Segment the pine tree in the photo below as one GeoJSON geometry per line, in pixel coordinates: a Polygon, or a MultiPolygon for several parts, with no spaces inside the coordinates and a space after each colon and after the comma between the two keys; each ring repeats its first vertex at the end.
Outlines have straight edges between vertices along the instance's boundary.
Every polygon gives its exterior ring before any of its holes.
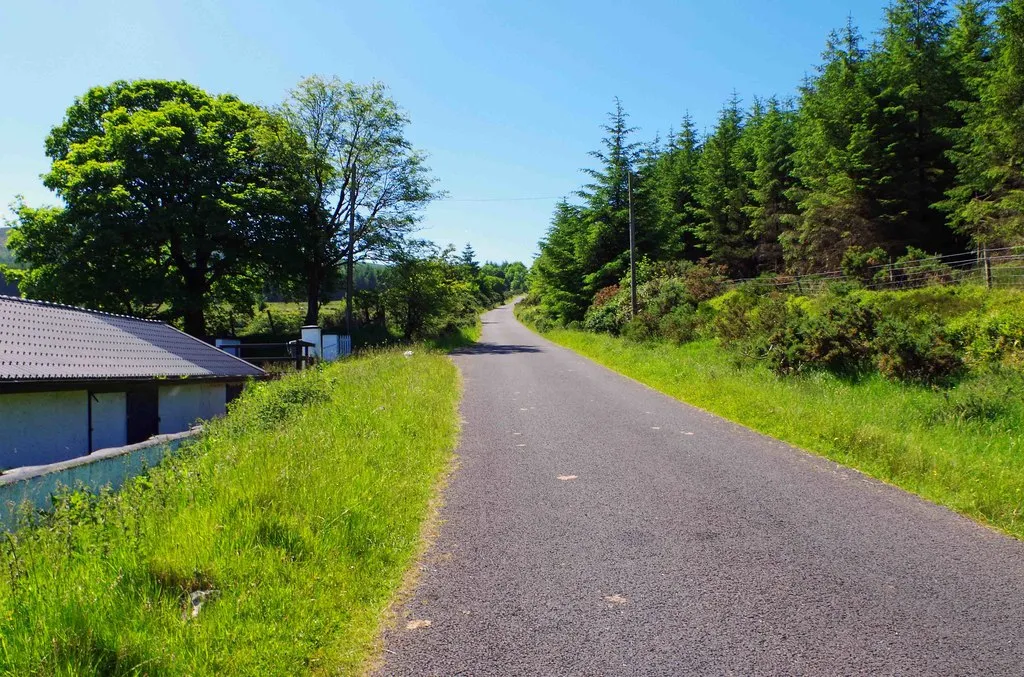
{"type": "Polygon", "coordinates": [[[1024,234],[1024,0],[1009,0],[997,10],[997,39],[990,78],[980,90],[980,99],[964,111],[965,129],[962,138],[970,140],[970,144],[953,154],[959,170],[959,184],[950,191],[950,200],[957,205],[951,216],[958,229],[971,237],[975,242],[986,245],[1019,242],[1024,234]]]}
{"type": "Polygon", "coordinates": [[[663,258],[697,260],[702,254],[697,236],[700,206],[696,194],[700,154],[700,147],[692,118],[688,113],[683,120],[680,130],[671,136],[667,149],[656,158],[652,177],[654,209],[657,228],[663,239],[661,249],[663,258]]]}
{"type": "Polygon", "coordinates": [[[789,197],[796,202],[801,213],[794,229],[783,234],[782,241],[789,269],[800,272],[838,268],[844,251],[851,246],[860,246],[870,249],[882,241],[876,229],[869,190],[877,181],[872,168],[877,164],[879,153],[870,119],[873,103],[863,72],[866,56],[858,29],[849,19],[844,29],[829,36],[818,76],[804,84],[797,118],[792,170],[797,183],[789,192],[789,197]]]}
{"type": "Polygon", "coordinates": [[[897,0],[887,9],[880,50],[870,59],[870,76],[875,90],[874,129],[878,136],[877,144],[882,150],[878,165],[881,175],[872,192],[878,206],[877,218],[885,230],[883,236],[891,248],[922,247],[934,250],[953,251],[962,245],[946,225],[944,215],[932,206],[941,200],[954,181],[954,172],[947,155],[951,145],[943,131],[954,123],[954,115],[947,102],[956,97],[957,79],[946,45],[951,28],[945,0],[897,0]]]}
{"type": "Polygon", "coordinates": [[[580,249],[585,246],[587,224],[580,208],[563,201],[557,205],[551,226],[544,240],[540,242],[540,254],[533,265],[531,290],[540,298],[542,306],[549,316],[563,323],[582,319],[592,297],[584,287],[585,268],[580,249]]]}
{"type": "Polygon", "coordinates": [[[577,194],[586,201],[587,209],[581,213],[587,224],[587,233],[582,251],[587,267],[586,287],[592,292],[618,281],[628,267],[629,233],[628,189],[629,174],[636,165],[641,145],[630,140],[630,135],[637,130],[628,125],[628,115],[617,97],[614,111],[608,115],[609,123],[602,127],[606,135],[602,140],[603,150],[591,151],[591,156],[599,160],[602,166],[597,169],[584,169],[592,180],[577,194]]]}
{"type": "Polygon", "coordinates": [[[794,148],[795,118],[793,111],[782,108],[777,99],[771,98],[764,107],[757,103],[744,131],[744,138],[754,165],[747,172],[751,202],[743,209],[750,220],[750,233],[757,240],[755,256],[758,270],[781,271],[784,265],[783,251],[780,238],[795,220],[797,209],[789,194],[794,184],[792,173],[792,156],[794,148]]]}
{"type": "Polygon", "coordinates": [[[733,276],[743,276],[753,273],[754,244],[749,229],[750,221],[744,209],[750,200],[746,172],[745,148],[741,143],[743,132],[743,117],[739,97],[735,94],[720,114],[715,130],[705,141],[700,157],[696,195],[700,205],[700,219],[697,236],[712,261],[726,266],[733,276]]]}
{"type": "Polygon", "coordinates": [[[976,165],[977,158],[971,153],[975,142],[976,126],[970,121],[982,114],[979,108],[982,95],[992,71],[995,45],[995,31],[991,22],[992,14],[989,3],[982,0],[961,0],[956,4],[957,15],[947,46],[949,58],[957,77],[957,95],[949,103],[954,119],[951,126],[943,131],[952,145],[948,154],[957,171],[955,182],[946,192],[946,199],[935,206],[947,213],[950,225],[959,232],[969,235],[972,226],[964,221],[965,209],[974,198],[977,190],[984,190],[978,179],[985,167],[976,165]]]}
{"type": "Polygon", "coordinates": [[[459,257],[459,263],[473,275],[479,272],[480,268],[479,264],[476,260],[476,254],[471,244],[467,242],[459,257]]]}

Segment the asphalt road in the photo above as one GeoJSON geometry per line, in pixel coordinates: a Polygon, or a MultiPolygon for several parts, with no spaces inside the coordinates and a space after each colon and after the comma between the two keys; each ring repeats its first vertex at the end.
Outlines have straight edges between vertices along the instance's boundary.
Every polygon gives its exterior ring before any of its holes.
{"type": "Polygon", "coordinates": [[[509,307],[485,315],[482,345],[455,357],[465,380],[460,464],[448,487],[438,539],[423,563],[420,582],[396,626],[387,632],[382,675],[582,675],[799,674],[1024,675],[1024,545],[902,491],[670,399],[536,336],[515,321],[509,307]]]}

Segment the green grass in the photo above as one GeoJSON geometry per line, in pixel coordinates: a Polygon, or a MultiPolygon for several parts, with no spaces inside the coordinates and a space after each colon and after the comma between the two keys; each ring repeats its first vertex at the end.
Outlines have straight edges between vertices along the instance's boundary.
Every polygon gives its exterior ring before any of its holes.
{"type": "Polygon", "coordinates": [[[664,343],[640,344],[609,336],[571,330],[554,330],[543,334],[549,339],[676,398],[897,485],[1020,538],[1024,536],[1024,376],[1008,370],[973,375],[949,392],[891,382],[877,375],[851,381],[824,373],[779,378],[763,367],[737,363],[734,357],[712,340],[680,345],[664,343]]]}
{"type": "Polygon", "coordinates": [[[453,331],[448,332],[436,338],[426,341],[426,345],[431,349],[444,352],[448,352],[473,345],[480,339],[482,332],[482,321],[478,315],[474,324],[460,327],[453,331]]]}
{"type": "Polygon", "coordinates": [[[36,527],[24,527],[0,545],[0,673],[14,675],[143,674],[200,675],[228,674],[277,675],[356,672],[371,652],[382,615],[417,552],[422,524],[457,439],[458,374],[450,359],[422,348],[408,359],[399,352],[381,352],[296,375],[249,390],[224,420],[212,423],[200,441],[120,491],[96,498],[83,493],[69,494],[51,517],[36,527]],[[195,620],[182,618],[189,592],[215,589],[195,620]]]}

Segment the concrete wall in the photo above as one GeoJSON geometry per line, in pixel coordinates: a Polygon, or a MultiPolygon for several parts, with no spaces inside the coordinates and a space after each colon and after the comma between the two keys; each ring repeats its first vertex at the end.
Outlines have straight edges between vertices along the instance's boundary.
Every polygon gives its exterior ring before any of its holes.
{"type": "Polygon", "coordinates": [[[47,464],[80,456],[88,452],[87,394],[85,390],[63,392],[8,394],[0,395],[0,468],[47,464]]]}
{"type": "Polygon", "coordinates": [[[23,516],[31,516],[34,510],[47,510],[52,508],[52,495],[64,489],[81,490],[95,492],[106,486],[117,490],[129,479],[157,465],[167,456],[173,453],[194,435],[198,430],[158,437],[139,444],[100,451],[93,454],[49,465],[17,469],[0,475],[0,532],[14,530],[23,516]]]}
{"type": "Polygon", "coordinates": [[[127,444],[127,427],[126,394],[122,393],[94,393],[92,407],[93,445],[93,451],[114,447],[120,447],[127,444]]]}
{"type": "Polygon", "coordinates": [[[187,430],[198,420],[205,420],[224,415],[226,411],[226,386],[222,383],[217,384],[194,384],[161,386],[159,390],[159,434],[175,433],[187,430]]]}
{"type": "MultiPolygon", "coordinates": [[[[43,465],[83,456],[89,453],[87,391],[0,394],[0,469],[43,465]]],[[[171,434],[189,430],[196,422],[224,415],[226,411],[226,384],[199,384],[164,385],[159,388],[159,434],[171,434]]],[[[126,394],[121,393],[94,393],[92,403],[93,451],[125,445],[127,441],[126,394]]]]}

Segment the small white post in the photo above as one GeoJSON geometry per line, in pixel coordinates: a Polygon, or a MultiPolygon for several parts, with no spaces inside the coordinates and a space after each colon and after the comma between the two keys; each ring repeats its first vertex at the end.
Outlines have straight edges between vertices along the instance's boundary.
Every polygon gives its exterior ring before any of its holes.
{"type": "Polygon", "coordinates": [[[301,340],[312,344],[309,354],[313,357],[322,358],[322,347],[321,330],[319,326],[315,325],[309,325],[301,327],[301,340]]]}

